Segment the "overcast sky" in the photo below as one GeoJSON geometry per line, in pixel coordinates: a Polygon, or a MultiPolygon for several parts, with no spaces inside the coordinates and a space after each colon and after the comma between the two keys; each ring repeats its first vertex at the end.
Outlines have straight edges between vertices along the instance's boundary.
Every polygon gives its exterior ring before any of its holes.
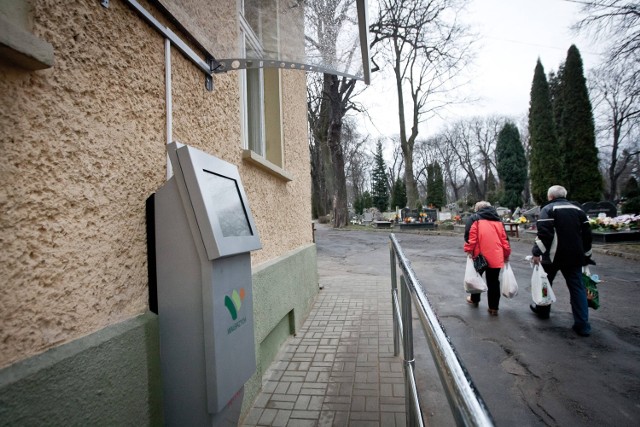
{"type": "MultiPolygon", "coordinates": [[[[529,96],[536,62],[539,57],[546,72],[558,69],[559,64],[565,60],[568,48],[574,43],[580,50],[586,71],[599,63],[599,53],[588,38],[574,35],[568,28],[578,20],[579,3],[563,0],[471,0],[465,20],[479,36],[474,67],[469,74],[470,84],[463,89],[464,94],[481,100],[471,105],[457,106],[444,113],[446,120],[455,120],[467,116],[496,114],[512,116],[518,118],[526,115],[529,105],[529,96]]],[[[393,81],[385,81],[374,73],[372,86],[363,100],[375,124],[364,123],[366,131],[373,136],[380,134],[389,135],[398,133],[396,98],[393,81]]],[[[435,134],[442,125],[442,121],[435,119],[420,130],[424,136],[435,134]]]]}

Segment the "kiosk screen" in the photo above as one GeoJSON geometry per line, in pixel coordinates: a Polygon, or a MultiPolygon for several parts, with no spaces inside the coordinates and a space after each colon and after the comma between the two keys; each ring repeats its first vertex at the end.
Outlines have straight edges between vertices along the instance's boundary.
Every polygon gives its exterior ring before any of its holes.
{"type": "Polygon", "coordinates": [[[220,225],[221,230],[224,237],[249,236],[253,234],[244,208],[236,181],[234,180],[205,170],[206,184],[211,202],[220,225]]]}

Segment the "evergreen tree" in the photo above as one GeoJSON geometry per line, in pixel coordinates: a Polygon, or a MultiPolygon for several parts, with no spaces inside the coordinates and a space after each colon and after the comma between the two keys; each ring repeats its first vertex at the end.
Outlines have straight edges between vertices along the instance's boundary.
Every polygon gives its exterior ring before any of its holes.
{"type": "Polygon", "coordinates": [[[640,186],[638,182],[635,177],[631,176],[626,183],[622,191],[622,196],[626,198],[631,198],[640,196],[640,186]]]}
{"type": "Polygon", "coordinates": [[[565,151],[565,158],[564,167],[567,174],[565,185],[571,199],[583,203],[590,201],[599,201],[602,195],[603,181],[599,169],[598,150],[595,144],[595,129],[592,108],[584,75],[582,59],[576,46],[572,45],[568,51],[563,74],[562,87],[562,113],[560,125],[562,138],[561,142],[565,151]]]}
{"type": "Polygon", "coordinates": [[[485,184],[486,190],[484,200],[488,201],[491,203],[495,204],[500,202],[502,192],[499,186],[498,182],[493,173],[493,170],[489,169],[488,174],[486,178],[486,186],[485,184]]]}
{"type": "Polygon", "coordinates": [[[427,166],[427,205],[432,205],[439,208],[446,204],[446,198],[444,180],[442,170],[438,162],[435,162],[427,166]]]}
{"type": "MultiPolygon", "coordinates": [[[[557,73],[551,72],[549,75],[549,88],[553,114],[553,121],[557,140],[559,144],[562,144],[562,131],[561,122],[564,105],[563,89],[564,73],[564,63],[560,65],[557,73]]],[[[562,153],[564,154],[564,147],[561,146],[562,153]]]]}
{"type": "Polygon", "coordinates": [[[546,202],[547,191],[550,186],[563,183],[563,174],[562,150],[558,143],[554,127],[552,107],[549,88],[542,64],[538,58],[535,68],[530,97],[529,124],[530,144],[531,148],[530,163],[530,170],[531,192],[536,202],[540,204],[546,202]]]}
{"type": "Polygon", "coordinates": [[[372,194],[373,204],[381,213],[387,210],[389,202],[389,197],[388,178],[386,172],[386,167],[382,153],[382,145],[380,140],[377,145],[377,149],[374,158],[374,169],[372,173],[372,194]]]}
{"type": "Polygon", "coordinates": [[[373,206],[372,201],[371,195],[368,191],[364,191],[360,196],[355,198],[354,204],[354,208],[355,212],[359,215],[363,214],[365,209],[367,209],[373,206]]]}
{"type": "Polygon", "coordinates": [[[496,155],[498,176],[503,184],[503,192],[501,200],[501,204],[512,210],[522,205],[522,193],[524,189],[527,176],[525,151],[521,141],[519,132],[515,124],[507,121],[499,133],[496,148],[496,155]]]}
{"type": "Polygon", "coordinates": [[[391,208],[394,209],[397,207],[401,209],[407,207],[407,202],[406,187],[404,182],[399,176],[395,182],[392,194],[391,208]]]}
{"type": "Polygon", "coordinates": [[[364,191],[361,197],[362,198],[362,202],[363,210],[366,209],[373,207],[373,200],[370,192],[368,191],[364,191]]]}
{"type": "Polygon", "coordinates": [[[362,215],[364,211],[364,209],[362,201],[362,195],[356,197],[353,204],[354,210],[357,215],[362,215]]]}

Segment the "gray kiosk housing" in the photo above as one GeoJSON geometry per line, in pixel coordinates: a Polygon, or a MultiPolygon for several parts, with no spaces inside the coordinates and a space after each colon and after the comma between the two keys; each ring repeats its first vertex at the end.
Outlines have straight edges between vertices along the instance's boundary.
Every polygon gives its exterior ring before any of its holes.
{"type": "Polygon", "coordinates": [[[167,146],[174,174],[155,194],[156,267],[164,416],[166,425],[216,425],[216,415],[227,408],[256,370],[250,251],[262,248],[259,237],[236,166],[194,148],[173,142],[167,146]]]}

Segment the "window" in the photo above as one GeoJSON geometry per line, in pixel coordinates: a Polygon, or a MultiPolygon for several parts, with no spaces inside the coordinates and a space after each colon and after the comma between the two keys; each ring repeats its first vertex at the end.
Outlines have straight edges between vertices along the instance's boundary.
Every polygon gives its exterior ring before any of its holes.
{"type": "MultiPolygon", "coordinates": [[[[241,72],[241,86],[243,133],[245,153],[244,158],[276,173],[288,180],[290,179],[283,170],[284,166],[281,97],[281,79],[280,68],[248,68],[241,72]]],[[[247,8],[247,10],[261,11],[252,15],[244,15],[244,5],[250,2],[264,2],[264,0],[243,0],[240,16],[241,48],[247,58],[264,58],[265,49],[273,50],[273,43],[277,43],[277,37],[271,37],[264,32],[264,28],[277,28],[277,26],[272,26],[263,25],[267,19],[277,19],[277,2],[269,1],[272,7],[254,8],[247,8]]]]}

